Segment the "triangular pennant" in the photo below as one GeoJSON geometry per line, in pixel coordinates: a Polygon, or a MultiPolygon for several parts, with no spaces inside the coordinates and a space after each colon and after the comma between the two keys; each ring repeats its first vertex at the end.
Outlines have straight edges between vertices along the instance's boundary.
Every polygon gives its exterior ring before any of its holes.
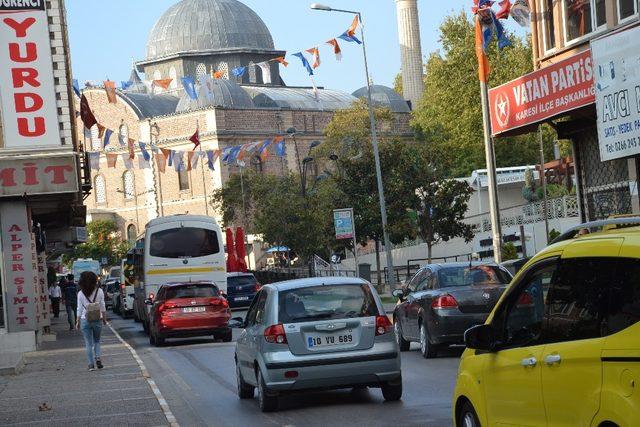
{"type": "Polygon", "coordinates": [[[128,145],[129,157],[131,160],[135,159],[135,140],[131,138],[129,138],[128,141],[128,145]]]}
{"type": "Polygon", "coordinates": [[[110,143],[110,139],[113,133],[113,131],[109,129],[106,129],[105,132],[103,141],[103,145],[106,150],[107,147],[110,143]]]}
{"type": "Polygon", "coordinates": [[[166,161],[167,159],[164,153],[164,152],[160,153],[156,153],[155,156],[156,162],[159,172],[164,173],[165,173],[166,167],[166,161]]]}
{"type": "Polygon", "coordinates": [[[169,78],[167,79],[159,79],[153,80],[153,84],[160,87],[165,90],[169,89],[170,86],[173,81],[173,79],[169,78]]]}
{"type": "Polygon", "coordinates": [[[116,168],[117,161],[118,155],[117,153],[106,153],[107,164],[108,168],[116,168]]]}
{"type": "Polygon", "coordinates": [[[257,64],[254,65],[256,65],[261,69],[262,75],[263,84],[270,84],[272,83],[270,66],[269,62],[261,62],[257,64]]]}
{"type": "Polygon", "coordinates": [[[151,165],[150,164],[150,158],[148,159],[146,158],[142,155],[138,155],[138,165],[139,169],[150,169],[151,165]]]}
{"type": "Polygon", "coordinates": [[[129,157],[130,156],[126,153],[122,153],[121,156],[126,169],[128,170],[132,170],[133,168],[133,159],[129,157]]]}
{"type": "Polygon", "coordinates": [[[298,52],[293,54],[293,56],[299,57],[301,61],[303,66],[306,68],[309,75],[313,75],[313,70],[311,66],[306,58],[302,52],[298,52]]]}
{"type": "Polygon", "coordinates": [[[289,63],[286,61],[284,56],[280,56],[282,57],[278,57],[271,60],[274,61],[276,61],[283,65],[284,67],[288,67],[289,63]]]}
{"type": "Polygon", "coordinates": [[[182,80],[183,86],[185,91],[192,100],[197,100],[198,98],[197,92],[194,79],[191,77],[184,77],[180,80],[182,80]]]}
{"type": "Polygon", "coordinates": [[[305,51],[309,53],[313,56],[313,66],[312,64],[313,69],[317,69],[320,65],[321,63],[320,58],[319,51],[317,47],[312,48],[308,49],[305,51]]]}
{"type": "Polygon", "coordinates": [[[193,151],[194,150],[199,146],[200,146],[200,141],[199,130],[198,128],[195,132],[189,139],[194,145],[193,151]]]}
{"type": "Polygon", "coordinates": [[[107,95],[108,101],[110,103],[116,104],[117,103],[116,94],[116,87],[115,82],[107,80],[103,82],[105,90],[107,95]]]}
{"type": "Polygon", "coordinates": [[[97,121],[93,113],[90,108],[88,101],[85,95],[82,95],[80,105],[80,116],[86,128],[90,130],[93,126],[97,124],[97,121]]]}
{"type": "Polygon", "coordinates": [[[149,153],[146,148],[146,143],[140,142],[139,141],[139,145],[143,158],[147,161],[149,161],[151,157],[149,153]]]}
{"type": "Polygon", "coordinates": [[[326,43],[334,47],[334,53],[336,57],[336,60],[341,61],[342,57],[342,53],[341,48],[336,38],[333,39],[326,42],[326,43]]]}
{"type": "Polygon", "coordinates": [[[100,153],[98,152],[89,152],[88,155],[89,155],[89,159],[90,169],[95,170],[99,170],[100,168],[100,153]]]}

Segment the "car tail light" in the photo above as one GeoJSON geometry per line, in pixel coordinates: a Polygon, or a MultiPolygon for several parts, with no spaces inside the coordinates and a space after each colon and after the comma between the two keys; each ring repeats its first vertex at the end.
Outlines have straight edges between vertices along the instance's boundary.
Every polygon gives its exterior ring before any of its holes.
{"type": "Polygon", "coordinates": [[[383,335],[393,330],[393,325],[387,316],[377,316],[376,319],[376,336],[383,335]]]}
{"type": "Polygon", "coordinates": [[[284,376],[288,379],[297,378],[299,375],[298,371],[286,371],[284,376]]]}
{"type": "Polygon", "coordinates": [[[262,286],[260,283],[256,282],[255,287],[255,292],[259,292],[261,290],[262,286]]]}
{"type": "Polygon", "coordinates": [[[516,306],[519,307],[530,307],[534,306],[534,302],[533,297],[529,292],[525,291],[520,296],[517,302],[516,306]]]}
{"type": "Polygon", "coordinates": [[[439,297],[432,302],[431,307],[434,309],[449,309],[458,308],[458,304],[456,300],[453,296],[447,294],[439,297]]]}
{"type": "Polygon", "coordinates": [[[208,299],[207,304],[211,306],[221,306],[225,308],[229,307],[228,306],[228,302],[225,298],[221,297],[213,297],[208,299]]]}
{"type": "Polygon", "coordinates": [[[124,291],[126,287],[126,286],[125,284],[121,284],[120,287],[120,289],[124,291]]]}
{"type": "Polygon", "coordinates": [[[158,306],[158,313],[162,314],[165,311],[169,309],[173,309],[178,307],[179,306],[175,303],[169,301],[165,301],[158,306]]]}
{"type": "Polygon", "coordinates": [[[265,329],[264,333],[265,339],[268,343],[285,344],[287,343],[287,340],[283,324],[278,324],[276,325],[272,325],[265,329]]]}

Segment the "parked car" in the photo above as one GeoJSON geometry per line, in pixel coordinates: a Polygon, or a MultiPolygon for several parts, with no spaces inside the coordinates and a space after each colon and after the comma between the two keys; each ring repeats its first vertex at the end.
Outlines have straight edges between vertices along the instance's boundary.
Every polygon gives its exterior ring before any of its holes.
{"type": "Polygon", "coordinates": [[[163,345],[167,338],[180,338],[213,335],[215,339],[220,339],[226,342],[230,342],[232,338],[232,331],[227,323],[231,317],[227,300],[222,296],[217,286],[211,282],[184,282],[182,283],[172,283],[161,286],[154,300],[147,299],[146,304],[151,306],[150,311],[150,344],[159,346],[163,345]]]}
{"type": "Polygon", "coordinates": [[[114,279],[107,279],[102,286],[105,293],[105,307],[114,309],[112,310],[117,313],[116,309],[116,305],[113,303],[118,299],[119,293],[119,281],[114,279]]]}
{"type": "Polygon", "coordinates": [[[426,358],[436,357],[442,347],[464,343],[464,332],[472,326],[484,323],[490,313],[512,278],[507,270],[493,264],[471,263],[458,263],[431,264],[419,270],[405,287],[393,291],[393,296],[399,299],[393,315],[395,332],[401,352],[409,350],[410,342],[419,342],[422,355],[426,358]]]}
{"type": "Polygon", "coordinates": [[[528,256],[527,258],[523,258],[506,261],[502,262],[500,265],[504,268],[508,270],[512,276],[515,276],[526,264],[530,259],[528,256]]]}
{"type": "MultiPolygon", "coordinates": [[[[640,419],[640,405],[635,389],[640,380],[638,367],[640,348],[640,227],[620,228],[621,222],[605,220],[581,225],[535,256],[515,278],[485,324],[469,329],[465,334],[467,349],[462,356],[452,405],[457,426],[517,425],[582,426],[637,426],[640,419]],[[576,235],[580,229],[592,230],[590,234],[576,235]],[[598,227],[611,229],[604,231],[592,231],[598,227]]],[[[631,219],[636,225],[640,224],[640,218],[624,219],[626,227],[631,219]]]]}
{"type": "Polygon", "coordinates": [[[134,307],[135,293],[133,287],[124,283],[120,283],[120,293],[119,297],[120,305],[119,313],[124,319],[134,314],[134,307]]]}
{"type": "Polygon", "coordinates": [[[254,298],[246,318],[240,326],[244,329],[237,340],[235,356],[238,392],[241,399],[253,398],[256,387],[260,407],[263,412],[277,410],[279,395],[287,393],[298,393],[302,390],[343,388],[368,386],[381,388],[385,400],[394,401],[402,397],[402,382],[400,356],[393,332],[393,327],[373,286],[362,279],[333,277],[302,279],[265,285],[254,298]]]}
{"type": "Polygon", "coordinates": [[[261,285],[252,273],[227,273],[227,297],[230,307],[234,308],[237,307],[249,306],[257,293],[261,289],[261,285]]]}

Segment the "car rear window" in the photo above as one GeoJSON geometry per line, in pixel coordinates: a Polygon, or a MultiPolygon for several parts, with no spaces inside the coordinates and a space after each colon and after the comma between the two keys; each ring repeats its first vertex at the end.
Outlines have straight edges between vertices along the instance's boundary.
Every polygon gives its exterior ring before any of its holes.
{"type": "Polygon", "coordinates": [[[255,284],[257,280],[254,276],[232,276],[227,278],[227,284],[230,285],[237,286],[255,284]]]}
{"type": "Polygon", "coordinates": [[[444,267],[438,271],[439,287],[471,286],[472,285],[501,285],[510,283],[511,279],[510,275],[503,270],[495,266],[481,265],[483,266],[466,266],[444,267]]]}
{"type": "Polygon", "coordinates": [[[178,228],[159,231],[151,235],[150,242],[150,255],[156,257],[173,259],[184,258],[193,258],[209,256],[220,252],[217,233],[213,230],[201,228],[187,227],[178,228]]]}
{"type": "Polygon", "coordinates": [[[284,324],[319,320],[326,320],[352,318],[376,316],[379,314],[375,299],[368,285],[352,284],[354,285],[326,285],[287,290],[280,292],[278,297],[279,311],[279,322],[284,324]]]}
{"type": "Polygon", "coordinates": [[[219,296],[219,290],[215,285],[209,284],[188,284],[190,285],[172,286],[167,288],[166,293],[166,299],[187,298],[215,297],[219,296]]]}

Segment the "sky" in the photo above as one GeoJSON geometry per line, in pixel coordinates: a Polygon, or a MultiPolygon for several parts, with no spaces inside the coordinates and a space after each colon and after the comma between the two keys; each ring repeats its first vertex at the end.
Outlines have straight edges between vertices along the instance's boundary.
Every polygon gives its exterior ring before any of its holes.
{"type": "MultiPolygon", "coordinates": [[[[108,79],[118,82],[128,80],[133,60],[144,60],[146,42],[151,28],[160,17],[176,0],[66,0],[74,79],[78,79],[81,86],[87,81],[99,82],[108,79]]],[[[351,15],[309,9],[310,0],[240,0],[259,14],[271,32],[276,48],[293,53],[319,45],[322,64],[316,71],[315,80],[317,85],[351,93],[366,84],[361,48],[355,44],[342,41],[343,58],[341,62],[336,61],[330,46],[323,44],[328,40],[339,35],[348,28],[352,20],[351,15]]],[[[325,0],[331,7],[359,10],[363,13],[371,79],[374,83],[391,86],[400,68],[400,53],[398,43],[395,0],[325,0]]],[[[446,15],[465,9],[469,10],[472,0],[449,0],[433,7],[433,0],[419,0],[423,56],[438,49],[438,27],[446,15]]],[[[297,58],[288,56],[289,66],[280,70],[286,84],[290,86],[310,86],[308,75],[297,58]]]]}

